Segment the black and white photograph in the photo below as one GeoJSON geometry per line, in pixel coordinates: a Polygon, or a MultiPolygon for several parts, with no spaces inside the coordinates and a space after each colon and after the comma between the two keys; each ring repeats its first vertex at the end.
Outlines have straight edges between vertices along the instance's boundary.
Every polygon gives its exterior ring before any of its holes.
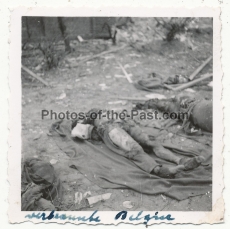
{"type": "Polygon", "coordinates": [[[22,16],[21,21],[21,79],[22,95],[21,138],[22,142],[21,157],[21,211],[140,211],[212,211],[212,184],[213,102],[213,18],[209,17],[54,17],[22,16]]]}
{"type": "Polygon", "coordinates": [[[11,223],[29,222],[34,223],[64,223],[95,225],[141,224],[147,227],[153,224],[189,224],[217,223],[223,221],[224,205],[222,193],[224,187],[223,180],[223,109],[221,101],[222,92],[221,43],[220,36],[221,26],[219,9],[206,7],[188,8],[135,8],[129,7],[117,9],[102,7],[101,9],[64,7],[60,8],[20,7],[12,11],[10,23],[9,82],[10,93],[9,104],[9,160],[8,179],[10,184],[8,216],[11,223]]]}

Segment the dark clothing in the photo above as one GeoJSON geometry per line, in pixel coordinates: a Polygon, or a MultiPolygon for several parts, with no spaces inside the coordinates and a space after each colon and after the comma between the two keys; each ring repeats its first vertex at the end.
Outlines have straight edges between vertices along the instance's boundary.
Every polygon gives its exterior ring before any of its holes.
{"type": "MultiPolygon", "coordinates": [[[[134,163],[140,168],[148,173],[150,173],[155,167],[159,165],[157,162],[146,153],[144,151],[140,145],[127,133],[124,131],[118,123],[110,124],[112,123],[107,123],[100,125],[97,129],[99,134],[102,138],[106,146],[111,150],[116,153],[129,159],[134,163]],[[116,131],[116,136],[112,136],[115,138],[122,138],[117,142],[121,142],[121,145],[115,145],[112,138],[112,141],[110,136],[112,131],[116,131]],[[125,139],[124,141],[121,140],[125,139]],[[123,145],[122,144],[123,141],[123,145]]],[[[122,126],[127,130],[127,127],[122,126]]]]}
{"type": "Polygon", "coordinates": [[[27,158],[22,164],[22,175],[21,180],[22,184],[22,189],[21,193],[22,199],[22,210],[26,211],[39,209],[42,210],[49,209],[53,210],[56,208],[53,206],[58,206],[61,200],[62,196],[62,187],[59,179],[56,175],[53,166],[49,163],[43,161],[43,160],[36,158],[27,158]]]}

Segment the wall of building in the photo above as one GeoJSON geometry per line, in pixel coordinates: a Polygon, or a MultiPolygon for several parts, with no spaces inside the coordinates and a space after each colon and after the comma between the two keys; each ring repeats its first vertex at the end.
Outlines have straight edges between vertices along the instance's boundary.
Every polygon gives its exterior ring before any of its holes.
{"type": "MultiPolygon", "coordinates": [[[[86,39],[95,38],[109,38],[110,35],[107,26],[104,26],[105,24],[112,25],[116,22],[116,17],[66,17],[63,19],[67,30],[68,36],[72,39],[76,39],[78,35],[86,39]]],[[[51,40],[56,39],[54,40],[59,40],[63,39],[58,23],[57,17],[22,17],[22,42],[29,40],[32,41],[39,41],[43,39],[51,40]]]]}

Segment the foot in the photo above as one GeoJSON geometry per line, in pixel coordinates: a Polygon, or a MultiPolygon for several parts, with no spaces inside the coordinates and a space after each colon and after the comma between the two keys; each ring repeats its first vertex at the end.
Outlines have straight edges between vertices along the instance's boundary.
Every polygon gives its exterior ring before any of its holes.
{"type": "Polygon", "coordinates": [[[154,174],[158,175],[159,177],[171,179],[172,178],[174,178],[177,173],[184,170],[184,165],[180,165],[172,167],[171,166],[161,165],[163,166],[158,166],[153,170],[154,174]]]}
{"type": "Polygon", "coordinates": [[[179,165],[184,165],[184,169],[185,171],[190,170],[192,170],[200,166],[201,163],[204,162],[205,158],[204,160],[204,157],[200,156],[195,156],[197,157],[189,158],[182,158],[179,163],[179,165]]]}

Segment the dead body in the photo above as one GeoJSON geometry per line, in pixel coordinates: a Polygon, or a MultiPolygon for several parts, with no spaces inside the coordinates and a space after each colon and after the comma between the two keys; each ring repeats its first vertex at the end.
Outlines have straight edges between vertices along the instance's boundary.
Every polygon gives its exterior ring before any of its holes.
{"type": "Polygon", "coordinates": [[[180,120],[184,122],[182,126],[184,130],[187,134],[191,134],[191,126],[194,126],[201,130],[206,131],[212,133],[213,108],[213,104],[212,100],[200,99],[198,100],[193,98],[185,97],[176,97],[174,98],[160,100],[156,99],[152,99],[147,101],[143,104],[138,104],[136,105],[136,109],[144,109],[142,110],[149,109],[153,109],[158,110],[162,112],[175,113],[181,113],[179,112],[187,113],[188,115],[185,120],[180,120]]]}
{"type": "MultiPolygon", "coordinates": [[[[178,173],[183,170],[189,170],[194,169],[200,165],[203,162],[204,158],[200,156],[198,156],[191,158],[182,158],[175,155],[169,150],[163,147],[158,141],[154,140],[150,140],[148,134],[143,131],[143,129],[132,120],[113,120],[99,119],[91,120],[87,119],[89,120],[84,120],[83,124],[78,124],[73,128],[72,132],[72,136],[81,138],[81,133],[76,129],[85,127],[81,125],[86,125],[86,132],[90,129],[91,135],[89,136],[98,138],[99,135],[103,141],[110,150],[123,156],[129,159],[135,163],[139,167],[146,172],[155,174],[161,177],[168,178],[172,178],[178,173]],[[171,166],[163,165],[159,164],[143,150],[142,146],[151,147],[156,156],[167,161],[173,162],[175,166],[171,166]],[[93,125],[94,129],[90,128],[89,124],[93,125]]],[[[88,134],[82,134],[85,136],[88,134]]]]}

